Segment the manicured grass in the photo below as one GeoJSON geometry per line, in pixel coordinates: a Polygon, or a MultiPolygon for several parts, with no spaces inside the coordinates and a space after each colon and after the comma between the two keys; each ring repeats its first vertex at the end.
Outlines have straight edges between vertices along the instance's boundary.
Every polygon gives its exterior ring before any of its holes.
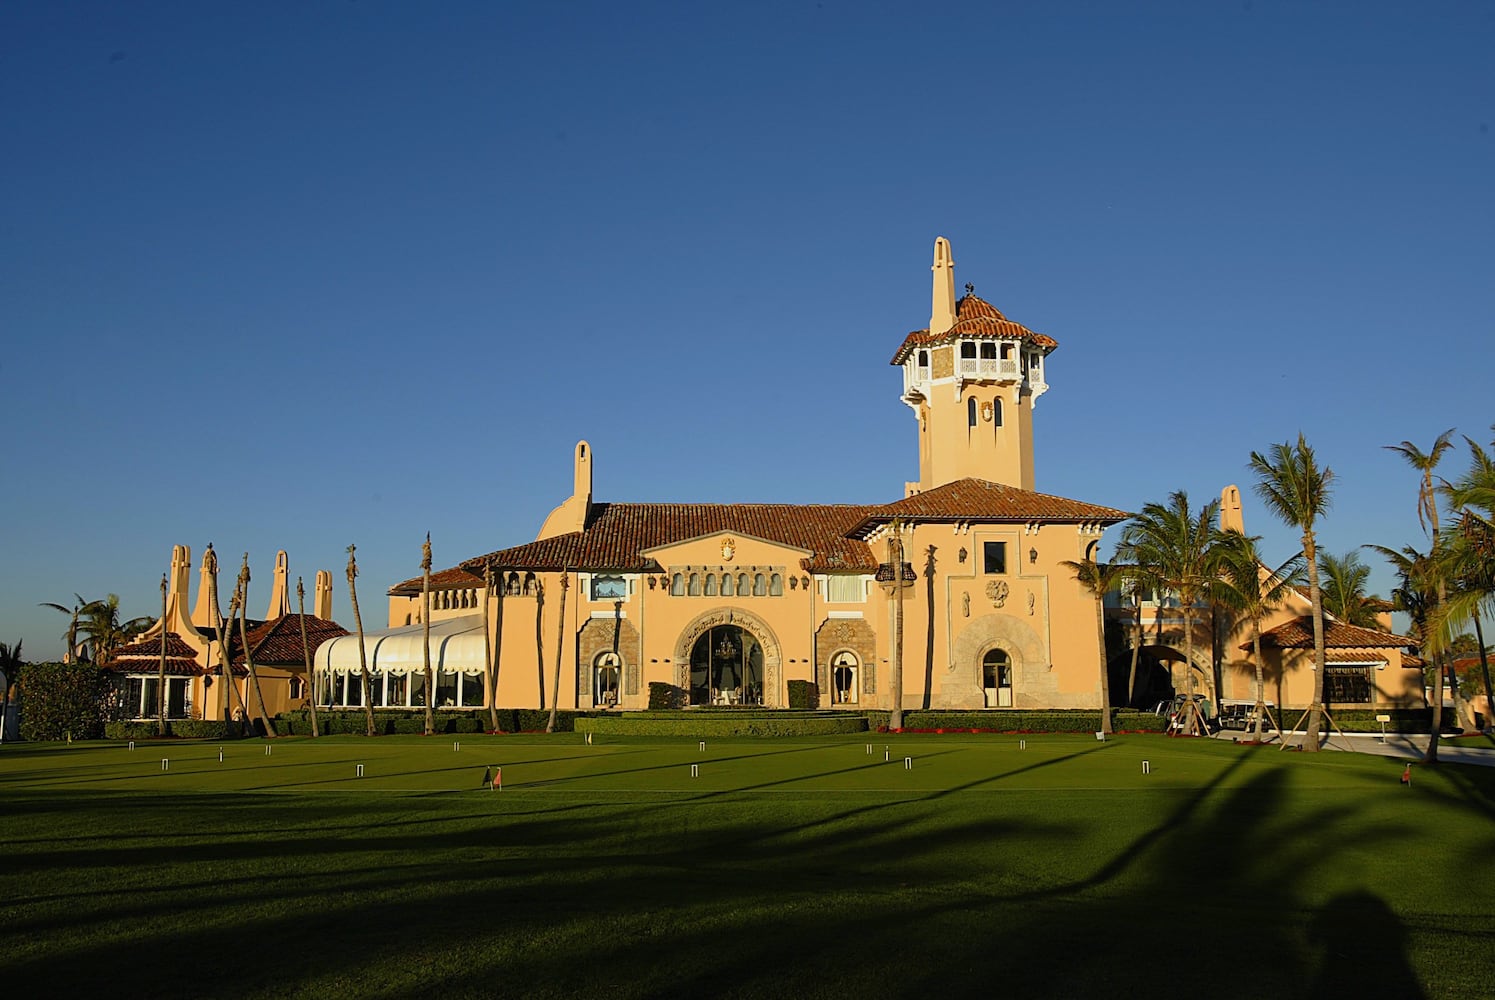
{"type": "Polygon", "coordinates": [[[0,980],[36,996],[1038,996],[1324,996],[1490,996],[1495,968],[1487,865],[1495,845],[1495,770],[1452,766],[1421,770],[1405,789],[1397,760],[1332,753],[1307,756],[1225,744],[1146,737],[887,736],[741,741],[597,739],[566,737],[329,738],[230,743],[185,743],[0,748],[0,980]],[[479,788],[486,765],[503,765],[503,792],[479,788]]]}

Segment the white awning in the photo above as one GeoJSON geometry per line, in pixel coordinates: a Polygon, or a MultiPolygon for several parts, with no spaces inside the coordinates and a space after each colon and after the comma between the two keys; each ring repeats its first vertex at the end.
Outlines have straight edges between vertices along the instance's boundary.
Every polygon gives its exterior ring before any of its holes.
{"type": "MultiPolygon", "coordinates": [[[[486,671],[484,640],[484,617],[480,614],[433,621],[430,627],[431,660],[433,671],[482,675],[486,671]]],[[[370,671],[398,676],[424,672],[424,627],[416,624],[364,633],[364,646],[370,671]]],[[[327,641],[317,648],[315,662],[317,670],[340,675],[360,672],[358,635],[351,634],[327,641]]]]}

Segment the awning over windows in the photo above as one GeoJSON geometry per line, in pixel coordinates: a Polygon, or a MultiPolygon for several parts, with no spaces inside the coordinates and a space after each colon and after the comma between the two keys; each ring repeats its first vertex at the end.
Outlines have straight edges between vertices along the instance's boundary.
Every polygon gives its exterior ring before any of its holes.
{"type": "MultiPolygon", "coordinates": [[[[480,614],[433,621],[429,627],[432,670],[452,673],[482,674],[486,671],[484,640],[484,618],[480,614]]],[[[367,632],[363,635],[369,671],[399,676],[422,672],[424,668],[424,627],[419,624],[367,632]]],[[[358,673],[361,669],[357,633],[329,640],[317,648],[315,662],[317,670],[338,674],[358,673]]]]}

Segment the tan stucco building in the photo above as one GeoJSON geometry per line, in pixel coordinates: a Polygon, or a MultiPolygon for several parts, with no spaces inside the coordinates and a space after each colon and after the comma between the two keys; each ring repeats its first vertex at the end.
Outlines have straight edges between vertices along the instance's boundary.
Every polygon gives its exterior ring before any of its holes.
{"type": "MultiPolygon", "coordinates": [[[[726,504],[602,502],[594,496],[594,452],[585,440],[574,447],[572,492],[551,513],[532,542],[473,557],[431,576],[437,707],[484,705],[487,656],[497,658],[497,704],[506,707],[548,707],[560,656],[559,705],[564,708],[646,708],[651,684],[669,685],[685,704],[788,706],[791,681],[812,682],[823,706],[890,708],[900,609],[904,708],[1098,707],[1101,658],[1094,599],[1060,563],[1089,556],[1105,528],[1128,516],[1115,508],[1035,492],[1034,403],[1048,390],[1047,369],[1056,341],[1014,322],[970,292],[957,301],[950,244],[942,238],[935,245],[929,326],[904,337],[892,358],[915,423],[919,475],[882,504],[726,504]]],[[[376,706],[423,705],[422,581],[417,577],[389,590],[389,628],[367,638],[376,706]]],[[[349,636],[321,647],[317,663],[327,671],[325,702],[360,705],[356,640],[349,636]]]]}

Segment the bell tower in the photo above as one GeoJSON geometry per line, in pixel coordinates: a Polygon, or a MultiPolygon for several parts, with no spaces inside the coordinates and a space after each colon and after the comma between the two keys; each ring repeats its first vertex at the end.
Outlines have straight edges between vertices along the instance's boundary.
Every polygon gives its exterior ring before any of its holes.
{"type": "Polygon", "coordinates": [[[908,334],[891,363],[903,369],[904,385],[902,400],[914,410],[918,422],[919,480],[906,485],[910,495],[965,478],[976,478],[1029,490],[1035,489],[1032,432],[1033,402],[1049,388],[1045,379],[1046,359],[1058,342],[1010,320],[966,285],[966,295],[955,300],[954,263],[949,241],[942,236],[935,241],[930,327],[908,334]]]}

